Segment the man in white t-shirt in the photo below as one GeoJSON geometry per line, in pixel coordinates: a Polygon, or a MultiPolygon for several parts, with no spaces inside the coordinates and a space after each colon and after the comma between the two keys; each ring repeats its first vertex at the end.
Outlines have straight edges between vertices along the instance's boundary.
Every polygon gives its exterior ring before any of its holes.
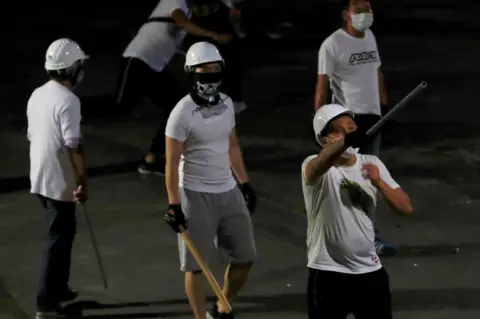
{"type": "Polygon", "coordinates": [[[222,43],[227,43],[231,40],[231,35],[219,34],[201,27],[189,20],[191,14],[186,0],[160,0],[147,21],[140,28],[123,53],[123,57],[119,81],[116,94],[117,111],[120,113],[132,111],[139,103],[142,98],[146,97],[165,111],[165,115],[156,134],[152,140],[149,152],[142,160],[138,168],[139,173],[146,174],[158,174],[163,175],[165,166],[164,156],[165,146],[165,140],[164,135],[166,123],[169,114],[176,102],[188,92],[185,81],[175,78],[167,67],[184,39],[186,33],[209,38],[222,43]]]}
{"type": "Polygon", "coordinates": [[[381,196],[386,200],[391,208],[400,214],[407,215],[412,214],[412,207],[408,196],[393,179],[384,164],[375,156],[358,153],[358,149],[367,139],[365,133],[357,129],[353,112],[336,103],[322,106],[316,113],[313,122],[315,137],[322,149],[318,154],[307,157],[301,166],[302,185],[308,220],[307,239],[309,278],[308,283],[308,306],[309,318],[346,318],[349,313],[353,313],[357,319],[392,319],[391,299],[388,274],[382,266],[374,245],[374,228],[371,218],[381,196]]]}
{"type": "MultiPolygon", "coordinates": [[[[187,53],[185,67],[193,82],[192,92],[181,100],[171,112],[166,129],[166,182],[169,204],[169,211],[164,218],[176,232],[181,232],[180,225],[186,229],[199,253],[207,262],[215,251],[216,244],[232,258],[226,271],[223,292],[230,302],[237,294],[247,279],[251,267],[256,258],[256,250],[250,214],[256,206],[256,196],[250,184],[235,130],[235,114],[232,100],[217,90],[221,84],[224,66],[224,61],[217,48],[208,42],[198,42],[190,47],[187,53]],[[232,174],[232,169],[239,183],[239,187],[232,174]]],[[[216,303],[210,311],[206,313],[204,280],[201,269],[179,234],[179,245],[181,269],[185,274],[187,295],[196,319],[233,318],[233,314],[216,303]]]]}
{"type": "MultiPolygon", "coordinates": [[[[383,75],[380,69],[381,62],[375,37],[370,28],[373,22],[373,15],[370,0],[344,0],[343,5],[343,12],[344,26],[333,33],[322,43],[318,55],[318,75],[315,100],[315,110],[328,103],[328,93],[330,87],[333,97],[333,102],[340,104],[352,110],[355,114],[356,122],[360,130],[365,132],[381,118],[382,112],[388,111],[388,98],[383,79],[383,75]]],[[[360,151],[365,154],[379,155],[380,145],[380,133],[369,139],[360,151]]],[[[393,255],[397,251],[394,247],[377,237],[376,240],[377,250],[379,254],[393,255]]]]}
{"type": "Polygon", "coordinates": [[[85,172],[85,162],[81,139],[80,120],[81,122],[80,100],[71,90],[83,79],[83,62],[88,58],[75,41],[64,38],[55,41],[47,48],[45,65],[50,81],[35,90],[29,99],[27,108],[28,128],[28,138],[30,142],[30,171],[31,193],[37,195],[46,213],[48,227],[47,240],[37,296],[37,319],[56,318],[64,315],[59,303],[76,299],[77,293],[69,288],[70,267],[72,246],[76,232],[75,203],[87,201],[87,188],[85,172]]]}

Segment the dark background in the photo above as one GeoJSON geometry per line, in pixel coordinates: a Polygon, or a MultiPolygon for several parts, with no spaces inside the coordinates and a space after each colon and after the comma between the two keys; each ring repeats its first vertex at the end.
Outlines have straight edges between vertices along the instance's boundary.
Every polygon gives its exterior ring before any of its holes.
{"type": "MultiPolygon", "coordinates": [[[[470,134],[476,127],[478,117],[474,115],[477,109],[475,99],[472,95],[477,85],[478,57],[480,50],[477,44],[480,8],[478,1],[470,0],[407,0],[401,1],[386,0],[373,2],[375,17],[373,29],[377,37],[387,83],[393,104],[424,79],[429,83],[428,93],[416,102],[421,106],[407,109],[396,119],[404,123],[422,122],[440,125],[463,123],[470,128],[450,127],[448,132],[442,127],[442,134],[459,134],[459,130],[470,134]]],[[[133,2],[95,1],[88,0],[78,4],[70,2],[53,1],[48,3],[32,2],[24,12],[18,6],[14,16],[15,25],[5,35],[8,48],[2,50],[0,82],[0,93],[5,104],[0,112],[9,114],[18,120],[23,117],[26,100],[33,88],[41,84],[45,79],[42,68],[45,50],[50,42],[59,37],[70,37],[76,40],[93,59],[105,58],[112,64],[116,64],[132,34],[148,16],[157,1],[150,0],[133,2]]],[[[244,41],[242,57],[250,73],[245,90],[251,85],[254,89],[245,94],[252,96],[251,108],[265,108],[276,107],[280,104],[302,105],[302,112],[312,113],[316,65],[316,53],[323,39],[340,25],[340,15],[338,1],[303,0],[291,1],[266,0],[262,1],[245,1],[243,8],[243,24],[250,36],[244,41]],[[292,22],[296,28],[284,30],[285,38],[273,42],[261,34],[263,30],[270,29],[280,22],[292,22]],[[270,89],[276,92],[260,102],[254,100],[259,96],[267,96],[270,89]],[[261,94],[259,88],[265,91],[261,94]]],[[[85,96],[111,94],[116,68],[112,66],[109,71],[101,71],[102,76],[110,72],[111,78],[103,90],[94,80],[100,67],[90,66],[94,71],[88,74],[80,94],[85,96]]]]}

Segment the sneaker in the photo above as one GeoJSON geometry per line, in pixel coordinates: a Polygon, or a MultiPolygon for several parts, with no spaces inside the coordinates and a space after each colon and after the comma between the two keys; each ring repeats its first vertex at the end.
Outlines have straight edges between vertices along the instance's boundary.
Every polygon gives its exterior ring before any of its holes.
{"type": "Polygon", "coordinates": [[[207,311],[206,315],[207,319],[235,319],[235,317],[233,311],[229,313],[219,313],[217,304],[215,302],[214,304],[211,309],[212,310],[207,311]]]}
{"type": "Polygon", "coordinates": [[[67,314],[60,312],[62,311],[53,310],[51,311],[37,311],[36,314],[36,319],[64,319],[68,318],[67,314]]]}
{"type": "Polygon", "coordinates": [[[235,102],[234,103],[234,107],[235,113],[239,113],[247,109],[247,106],[245,102],[241,101],[237,101],[235,102]]]}
{"type": "Polygon", "coordinates": [[[377,237],[375,239],[375,243],[376,253],[380,256],[391,256],[395,255],[398,251],[398,249],[391,245],[383,241],[381,238],[377,237]]]}
{"type": "Polygon", "coordinates": [[[138,168],[138,172],[141,174],[150,175],[152,174],[155,175],[164,176],[165,174],[165,161],[163,160],[155,160],[154,162],[150,163],[146,162],[143,158],[138,168]]]}
{"type": "Polygon", "coordinates": [[[72,308],[66,307],[63,308],[59,306],[58,305],[55,309],[51,310],[43,311],[45,310],[37,310],[36,315],[36,319],[64,319],[68,318],[81,317],[82,313],[83,312],[79,309],[72,308]]]}

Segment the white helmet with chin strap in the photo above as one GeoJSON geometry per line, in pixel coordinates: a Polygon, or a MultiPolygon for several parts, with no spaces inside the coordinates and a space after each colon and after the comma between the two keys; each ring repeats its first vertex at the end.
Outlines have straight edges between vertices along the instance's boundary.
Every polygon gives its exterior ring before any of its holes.
{"type": "Polygon", "coordinates": [[[75,41],[67,38],[63,38],[55,41],[49,46],[46,53],[45,62],[45,69],[49,71],[59,70],[66,69],[74,65],[76,61],[81,61],[85,60],[89,58],[75,41]]]}
{"type": "MultiPolygon", "coordinates": [[[[330,122],[343,115],[354,117],[354,113],[350,110],[341,105],[337,104],[328,104],[319,108],[314,117],[313,122],[313,127],[315,135],[316,140],[319,145],[323,145],[321,139],[324,134],[326,129],[330,122]]],[[[357,153],[359,149],[350,147],[342,154],[342,157],[348,158],[352,156],[357,153]]]]}
{"type": "Polygon", "coordinates": [[[224,60],[216,46],[208,42],[197,42],[191,46],[188,50],[186,54],[185,71],[188,72],[194,72],[194,67],[202,64],[214,62],[220,62],[224,66],[224,60]]]}
{"type": "Polygon", "coordinates": [[[219,51],[216,46],[208,42],[197,42],[189,48],[186,54],[185,71],[191,74],[192,81],[193,83],[192,88],[196,94],[209,103],[213,103],[218,100],[218,95],[222,80],[222,72],[199,72],[195,72],[195,67],[210,63],[220,63],[222,69],[224,65],[224,61],[219,51]]]}
{"type": "Polygon", "coordinates": [[[83,61],[89,58],[75,41],[67,38],[62,38],[51,43],[47,50],[45,58],[45,68],[50,75],[54,76],[53,74],[63,77],[70,81],[71,85],[75,86],[77,84],[83,79],[83,61]]]}

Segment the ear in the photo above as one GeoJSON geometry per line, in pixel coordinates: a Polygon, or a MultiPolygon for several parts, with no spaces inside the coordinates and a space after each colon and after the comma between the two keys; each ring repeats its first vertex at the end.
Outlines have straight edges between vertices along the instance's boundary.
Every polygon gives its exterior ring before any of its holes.
{"type": "Polygon", "coordinates": [[[344,22],[348,22],[349,20],[349,14],[348,9],[344,9],[342,12],[342,14],[344,22]]]}

